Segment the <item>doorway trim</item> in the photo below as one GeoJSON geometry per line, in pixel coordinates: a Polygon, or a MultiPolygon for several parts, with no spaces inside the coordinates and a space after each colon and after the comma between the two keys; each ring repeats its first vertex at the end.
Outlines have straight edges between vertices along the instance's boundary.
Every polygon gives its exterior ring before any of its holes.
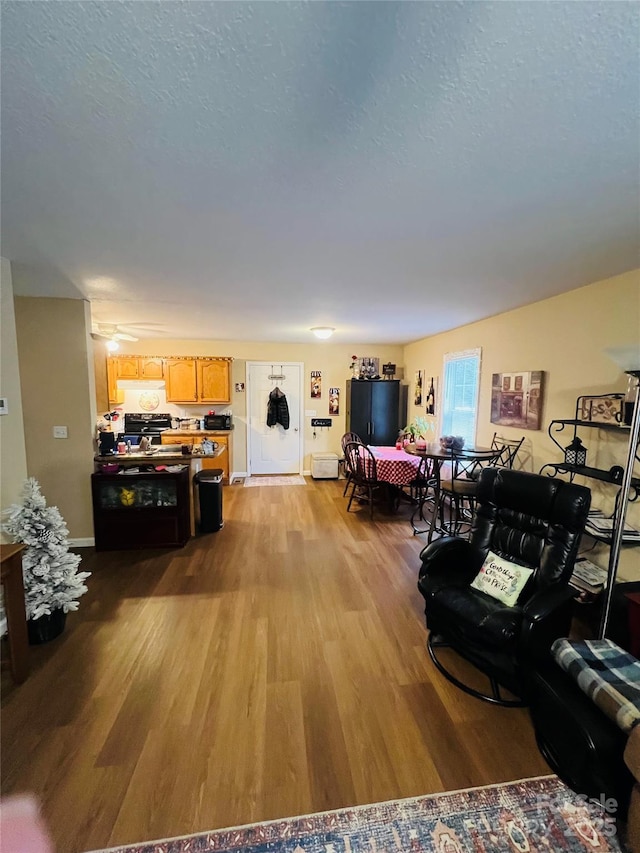
{"type": "Polygon", "coordinates": [[[246,362],[247,394],[247,475],[252,476],[251,465],[253,453],[253,442],[251,425],[252,419],[252,394],[251,390],[252,378],[252,367],[268,367],[283,369],[289,366],[295,366],[299,368],[299,386],[298,390],[299,410],[299,419],[298,474],[303,475],[305,439],[304,432],[304,402],[303,398],[304,380],[304,362],[271,360],[265,361],[258,361],[254,360],[246,362]]]}

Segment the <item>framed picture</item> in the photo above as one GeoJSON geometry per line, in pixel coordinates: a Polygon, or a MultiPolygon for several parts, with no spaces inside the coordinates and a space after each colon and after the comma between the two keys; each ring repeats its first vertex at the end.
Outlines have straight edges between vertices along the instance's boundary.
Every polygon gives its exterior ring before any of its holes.
{"type": "Polygon", "coordinates": [[[329,415],[334,416],[339,415],[340,409],[340,389],[336,387],[334,389],[333,387],[329,389],[329,415]]]}
{"type": "Polygon", "coordinates": [[[322,388],[321,371],[311,371],[311,378],[310,395],[312,399],[320,399],[322,395],[322,388]]]}
{"type": "Polygon", "coordinates": [[[425,406],[425,414],[429,416],[436,416],[436,409],[437,389],[438,377],[429,377],[426,381],[425,385],[426,389],[425,406]]]}
{"type": "Polygon", "coordinates": [[[414,403],[417,407],[422,405],[423,387],[423,371],[419,370],[415,374],[414,399],[414,403]]]}
{"type": "Polygon", "coordinates": [[[589,421],[594,423],[613,424],[621,423],[623,415],[623,407],[624,399],[623,395],[606,396],[584,397],[580,398],[580,403],[579,418],[585,421],[589,421]]]}
{"type": "Polygon", "coordinates": [[[524,372],[498,373],[492,375],[491,406],[491,412],[490,419],[492,423],[524,429],[540,429],[542,409],[543,371],[536,371],[524,372]]]}

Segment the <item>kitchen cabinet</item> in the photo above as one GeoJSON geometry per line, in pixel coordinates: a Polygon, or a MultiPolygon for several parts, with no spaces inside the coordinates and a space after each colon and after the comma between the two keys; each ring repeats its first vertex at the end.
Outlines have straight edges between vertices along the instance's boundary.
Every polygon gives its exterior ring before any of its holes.
{"type": "Polygon", "coordinates": [[[231,401],[230,390],[230,362],[226,359],[197,359],[196,363],[197,371],[197,388],[199,401],[205,403],[227,403],[231,401]]]}
{"type": "Polygon", "coordinates": [[[180,472],[148,472],[128,475],[93,473],[91,479],[94,525],[95,547],[97,551],[154,547],[181,547],[188,541],[190,534],[190,465],[182,465],[180,472]]]}
{"type": "Polygon", "coordinates": [[[196,362],[196,358],[165,359],[165,377],[167,402],[188,403],[198,402],[196,362]]]}
{"type": "Polygon", "coordinates": [[[108,362],[112,367],[116,379],[148,379],[153,380],[162,379],[164,375],[164,359],[160,357],[132,356],[113,356],[108,358],[108,362]]]}
{"type": "Polygon", "coordinates": [[[401,385],[400,380],[348,380],[346,399],[346,431],[358,434],[364,443],[381,446],[389,446],[394,445],[399,432],[406,425],[407,393],[407,385],[401,385]]]}
{"type": "Polygon", "coordinates": [[[165,377],[168,402],[188,404],[189,403],[229,403],[231,399],[230,378],[230,358],[175,358],[165,360],[165,377]]]}
{"type": "Polygon", "coordinates": [[[112,407],[120,404],[124,402],[124,390],[117,388],[117,374],[118,366],[115,358],[107,358],[107,383],[109,406],[112,407]]]}
{"type": "Polygon", "coordinates": [[[139,363],[139,379],[159,380],[164,378],[164,359],[157,357],[141,357],[138,359],[139,363]]]}
{"type": "Polygon", "coordinates": [[[179,445],[186,444],[198,446],[203,438],[208,438],[215,442],[219,447],[224,449],[220,455],[215,457],[197,457],[202,463],[202,469],[218,468],[223,470],[223,482],[228,485],[231,464],[232,442],[232,433],[228,431],[177,431],[164,431],[161,435],[161,445],[179,445]]]}
{"type": "Polygon", "coordinates": [[[115,356],[113,359],[116,365],[116,379],[139,379],[139,358],[136,356],[115,356]]]}

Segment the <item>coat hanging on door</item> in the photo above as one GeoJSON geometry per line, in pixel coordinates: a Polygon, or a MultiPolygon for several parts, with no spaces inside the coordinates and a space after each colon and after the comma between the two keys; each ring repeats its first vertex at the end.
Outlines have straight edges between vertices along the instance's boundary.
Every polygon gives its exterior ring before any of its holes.
{"type": "Polygon", "coordinates": [[[288,430],[290,423],[290,419],[288,405],[285,394],[276,386],[269,394],[267,417],[267,425],[271,427],[278,423],[282,425],[284,430],[288,430]]]}

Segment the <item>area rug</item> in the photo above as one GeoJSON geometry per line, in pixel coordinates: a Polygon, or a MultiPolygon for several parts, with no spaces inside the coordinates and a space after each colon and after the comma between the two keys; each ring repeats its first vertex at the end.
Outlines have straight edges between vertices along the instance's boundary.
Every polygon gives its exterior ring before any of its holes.
{"type": "Polygon", "coordinates": [[[306,485],[305,477],[298,475],[285,475],[281,476],[259,476],[246,478],[244,482],[244,487],[275,486],[285,486],[306,485]]]}
{"type": "Polygon", "coordinates": [[[617,839],[614,819],[600,808],[570,790],[554,775],[514,782],[337,810],[123,847],[110,848],[110,853],[293,853],[450,853],[518,853],[555,853],[593,851],[600,853],[619,853],[624,849],[617,839]]]}

